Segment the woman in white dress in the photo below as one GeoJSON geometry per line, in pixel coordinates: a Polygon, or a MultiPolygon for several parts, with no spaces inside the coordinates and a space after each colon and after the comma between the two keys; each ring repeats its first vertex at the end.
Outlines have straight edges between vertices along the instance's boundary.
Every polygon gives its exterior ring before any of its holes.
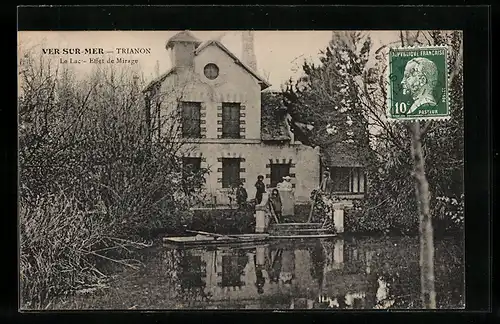
{"type": "Polygon", "coordinates": [[[284,217],[289,216],[294,216],[294,196],[293,187],[291,181],[291,177],[285,176],[283,178],[283,182],[279,183],[277,187],[280,193],[282,204],[282,214],[284,217]]]}
{"type": "Polygon", "coordinates": [[[291,177],[290,176],[286,176],[284,177],[283,178],[283,182],[277,184],[277,188],[281,190],[292,190],[293,188],[291,181],[291,177]]]}

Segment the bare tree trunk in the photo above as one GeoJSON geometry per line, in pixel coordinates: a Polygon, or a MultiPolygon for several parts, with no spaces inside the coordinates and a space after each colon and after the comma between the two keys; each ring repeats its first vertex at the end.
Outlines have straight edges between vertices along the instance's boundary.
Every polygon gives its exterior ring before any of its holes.
{"type": "MultiPolygon", "coordinates": [[[[420,256],[421,282],[421,294],[422,306],[426,309],[436,309],[436,301],[434,267],[434,253],[433,230],[430,209],[430,195],[429,186],[425,172],[425,164],[422,146],[422,136],[426,132],[421,130],[420,123],[417,119],[411,124],[410,129],[412,140],[411,147],[411,151],[413,162],[413,175],[415,179],[415,189],[419,218],[420,256]]],[[[400,31],[401,42],[404,47],[405,39],[408,46],[413,46],[416,40],[416,34],[411,36],[410,31],[406,30],[404,35],[400,31]]]]}
{"type": "Polygon", "coordinates": [[[422,133],[419,121],[414,121],[411,126],[411,135],[412,139],[411,152],[413,160],[413,175],[415,178],[415,189],[419,216],[420,252],[421,284],[421,298],[423,307],[427,309],[436,309],[436,304],[435,282],[434,269],[434,254],[433,231],[430,209],[430,197],[429,186],[425,172],[425,163],[423,154],[421,137],[422,133]]]}

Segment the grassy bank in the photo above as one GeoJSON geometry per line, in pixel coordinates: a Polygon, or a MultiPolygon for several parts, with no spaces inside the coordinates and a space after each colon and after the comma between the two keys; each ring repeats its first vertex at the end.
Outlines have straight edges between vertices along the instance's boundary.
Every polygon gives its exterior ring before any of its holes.
{"type": "Polygon", "coordinates": [[[110,278],[109,274],[116,270],[111,265],[138,269],[139,263],[133,259],[127,258],[132,250],[148,246],[147,243],[129,240],[116,236],[114,221],[109,219],[106,214],[98,210],[82,210],[78,205],[77,199],[63,194],[51,195],[35,200],[31,206],[25,202],[20,205],[20,233],[21,237],[20,266],[20,277],[21,307],[37,309],[44,308],[56,297],[70,295],[78,291],[94,290],[107,287],[110,278]]]}

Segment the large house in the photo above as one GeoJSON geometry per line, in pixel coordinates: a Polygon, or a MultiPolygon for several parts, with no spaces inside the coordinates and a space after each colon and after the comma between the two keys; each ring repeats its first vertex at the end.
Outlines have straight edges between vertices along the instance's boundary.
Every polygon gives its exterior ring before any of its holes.
{"type": "Polygon", "coordinates": [[[218,40],[199,41],[190,31],[183,31],[170,38],[166,44],[166,49],[170,52],[171,68],[149,84],[144,90],[148,103],[150,117],[152,125],[170,114],[179,113],[181,121],[163,124],[157,136],[170,136],[175,123],[179,124],[179,133],[175,135],[185,144],[180,152],[183,158],[183,163],[194,168],[206,168],[210,171],[206,176],[204,188],[220,205],[228,203],[227,193],[233,185],[239,181],[244,183],[250,198],[255,195],[254,184],[258,175],[263,175],[267,187],[273,187],[286,175],[291,175],[297,203],[309,201],[311,191],[320,185],[322,160],[333,170],[338,166],[338,172],[332,172],[333,177],[337,176],[347,177],[339,189],[345,193],[361,193],[365,190],[364,179],[359,165],[338,157],[333,153],[325,151],[322,158],[319,147],[314,148],[303,144],[295,138],[286,119],[278,121],[271,131],[260,122],[264,119],[261,99],[264,91],[269,91],[270,83],[257,73],[255,55],[253,51],[253,32],[242,32],[243,59],[238,58],[218,40]],[[158,103],[156,111],[154,102],[158,103]]]}

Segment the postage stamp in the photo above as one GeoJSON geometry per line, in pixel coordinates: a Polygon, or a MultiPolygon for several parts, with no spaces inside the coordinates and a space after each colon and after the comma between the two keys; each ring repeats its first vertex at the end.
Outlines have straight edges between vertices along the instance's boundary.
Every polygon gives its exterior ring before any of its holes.
{"type": "Polygon", "coordinates": [[[428,46],[426,47],[414,47],[390,48],[388,58],[388,65],[389,79],[387,93],[388,98],[387,105],[387,110],[388,118],[394,120],[449,119],[448,86],[448,48],[445,46],[428,46]]]}

